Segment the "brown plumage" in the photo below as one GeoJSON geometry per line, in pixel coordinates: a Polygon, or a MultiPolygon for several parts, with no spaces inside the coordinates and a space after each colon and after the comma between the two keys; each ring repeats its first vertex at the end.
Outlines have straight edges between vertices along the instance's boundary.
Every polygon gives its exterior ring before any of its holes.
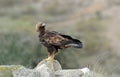
{"type": "Polygon", "coordinates": [[[42,44],[46,47],[47,47],[48,53],[49,51],[49,56],[47,60],[52,59],[54,59],[54,55],[58,52],[58,49],[64,49],[69,47],[82,48],[83,45],[82,45],[81,41],[78,40],[71,37],[67,35],[62,34],[54,31],[50,31],[46,30],[45,26],[47,25],[44,23],[39,23],[37,24],[36,25],[36,29],[38,33],[39,31],[39,40],[41,43],[42,44]]]}

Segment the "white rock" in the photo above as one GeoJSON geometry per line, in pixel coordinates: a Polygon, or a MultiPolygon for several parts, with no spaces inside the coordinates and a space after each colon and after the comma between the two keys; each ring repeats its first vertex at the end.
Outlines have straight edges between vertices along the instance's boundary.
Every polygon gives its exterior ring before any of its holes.
{"type": "Polygon", "coordinates": [[[54,72],[60,70],[62,70],[62,68],[60,64],[57,60],[52,61],[54,62],[44,60],[40,62],[35,69],[39,68],[41,65],[45,64],[48,68],[54,72]]]}
{"type": "Polygon", "coordinates": [[[85,74],[88,73],[90,73],[90,70],[86,67],[80,70],[85,74]]]}
{"type": "Polygon", "coordinates": [[[44,64],[42,64],[42,65],[35,69],[28,69],[24,68],[17,70],[13,71],[13,77],[55,77],[53,72],[44,64]]]}
{"type": "Polygon", "coordinates": [[[55,76],[58,77],[82,77],[83,73],[82,74],[81,70],[77,69],[70,69],[66,70],[60,70],[55,72],[55,76]]]}
{"type": "Polygon", "coordinates": [[[22,69],[17,70],[13,71],[13,77],[42,77],[40,73],[40,72],[35,71],[31,69],[22,68],[22,69]]]}
{"type": "Polygon", "coordinates": [[[80,69],[83,73],[82,77],[93,77],[93,73],[91,72],[89,68],[85,67],[85,68],[80,69]]]}
{"type": "Polygon", "coordinates": [[[82,69],[70,69],[62,70],[61,66],[57,60],[55,60],[52,62],[44,60],[42,61],[41,61],[35,69],[28,69],[22,66],[8,66],[10,65],[6,66],[0,66],[0,77],[93,77],[93,73],[91,72],[89,68],[86,67],[82,69]]]}
{"type": "Polygon", "coordinates": [[[38,67],[35,69],[36,71],[40,72],[41,76],[42,77],[55,77],[53,72],[44,64],[42,64],[42,65],[38,67]]]}

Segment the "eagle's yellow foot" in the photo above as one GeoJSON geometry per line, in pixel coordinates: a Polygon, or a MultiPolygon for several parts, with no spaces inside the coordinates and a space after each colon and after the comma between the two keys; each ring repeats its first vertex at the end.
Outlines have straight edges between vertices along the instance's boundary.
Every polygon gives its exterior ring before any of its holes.
{"type": "Polygon", "coordinates": [[[44,60],[47,62],[48,62],[48,66],[54,73],[54,56],[50,56],[44,60]]]}
{"type": "Polygon", "coordinates": [[[54,56],[50,56],[44,60],[52,62],[54,61],[54,56]]]}
{"type": "Polygon", "coordinates": [[[50,57],[49,57],[44,60],[48,61],[52,61],[50,62],[54,61],[54,59],[50,57]]]}

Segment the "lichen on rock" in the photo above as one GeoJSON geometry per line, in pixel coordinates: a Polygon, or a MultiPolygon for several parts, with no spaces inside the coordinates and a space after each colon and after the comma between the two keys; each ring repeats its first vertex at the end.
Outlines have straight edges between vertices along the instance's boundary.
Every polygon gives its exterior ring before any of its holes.
{"type": "Polygon", "coordinates": [[[0,68],[0,77],[13,77],[12,71],[13,72],[15,70],[22,68],[24,67],[20,65],[1,65],[0,68]]]}

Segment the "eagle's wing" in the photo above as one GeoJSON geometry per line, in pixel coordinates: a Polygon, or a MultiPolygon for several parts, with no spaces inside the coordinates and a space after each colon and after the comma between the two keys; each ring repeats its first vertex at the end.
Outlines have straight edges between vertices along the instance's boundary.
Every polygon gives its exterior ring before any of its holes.
{"type": "Polygon", "coordinates": [[[50,32],[47,32],[44,36],[44,41],[51,45],[57,46],[66,44],[72,41],[70,39],[72,38],[67,38],[63,36],[59,33],[54,31],[50,32]]]}
{"type": "Polygon", "coordinates": [[[51,45],[58,46],[68,46],[69,47],[70,46],[77,47],[81,48],[82,44],[79,40],[75,39],[74,40],[71,36],[65,35],[54,31],[52,32],[47,32],[44,36],[44,41],[51,45]]]}

